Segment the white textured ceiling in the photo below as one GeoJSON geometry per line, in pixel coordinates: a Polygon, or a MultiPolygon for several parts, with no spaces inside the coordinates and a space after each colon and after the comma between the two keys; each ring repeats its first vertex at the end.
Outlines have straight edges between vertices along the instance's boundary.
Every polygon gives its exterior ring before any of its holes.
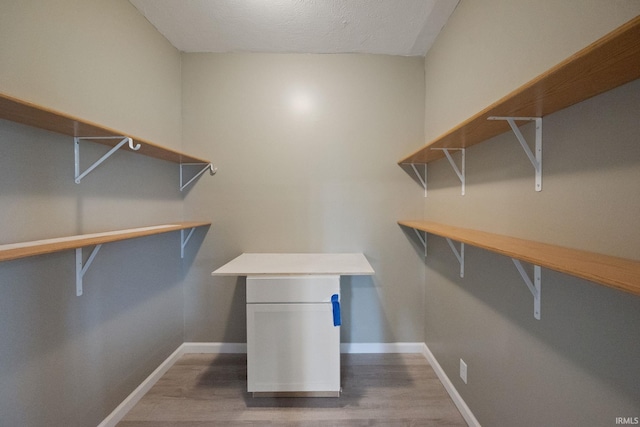
{"type": "Polygon", "coordinates": [[[296,53],[365,53],[416,56],[424,56],[457,5],[458,0],[129,0],[178,50],[189,52],[273,52],[296,53]]]}

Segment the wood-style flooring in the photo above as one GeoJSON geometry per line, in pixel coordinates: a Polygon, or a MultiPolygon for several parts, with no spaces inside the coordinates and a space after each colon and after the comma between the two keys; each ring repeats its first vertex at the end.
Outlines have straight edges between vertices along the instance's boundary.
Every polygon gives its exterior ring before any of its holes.
{"type": "Polygon", "coordinates": [[[187,354],[180,358],[123,419],[117,427],[147,427],[264,426],[458,426],[467,425],[425,358],[418,354],[342,354],[342,396],[335,398],[253,398],[246,390],[246,354],[187,354]]]}

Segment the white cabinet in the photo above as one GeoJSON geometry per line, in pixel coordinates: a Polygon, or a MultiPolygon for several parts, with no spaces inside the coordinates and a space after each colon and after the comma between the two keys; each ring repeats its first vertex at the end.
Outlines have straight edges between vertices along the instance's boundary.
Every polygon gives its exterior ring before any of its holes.
{"type": "Polygon", "coordinates": [[[329,254],[307,253],[268,253],[264,254],[244,253],[212,272],[212,276],[247,276],[247,358],[248,390],[255,396],[340,396],[340,330],[338,321],[340,290],[340,275],[373,275],[374,271],[363,254],[355,253],[329,254]]]}
{"type": "Polygon", "coordinates": [[[340,391],[340,329],[336,322],[340,277],[336,275],[326,276],[247,276],[247,364],[248,391],[255,393],[308,393],[321,396],[338,396],[340,391]]]}

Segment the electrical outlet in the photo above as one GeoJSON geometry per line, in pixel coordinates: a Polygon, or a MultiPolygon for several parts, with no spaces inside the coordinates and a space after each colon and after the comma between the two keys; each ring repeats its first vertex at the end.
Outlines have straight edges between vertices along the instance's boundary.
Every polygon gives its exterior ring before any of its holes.
{"type": "Polygon", "coordinates": [[[460,376],[464,383],[467,384],[467,365],[461,358],[460,360],[460,376]]]}

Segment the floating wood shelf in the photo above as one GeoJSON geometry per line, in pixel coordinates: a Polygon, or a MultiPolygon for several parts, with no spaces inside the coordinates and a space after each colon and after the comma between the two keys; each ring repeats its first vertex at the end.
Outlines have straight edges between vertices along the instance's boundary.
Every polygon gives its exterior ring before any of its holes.
{"type": "Polygon", "coordinates": [[[208,222],[184,222],[177,223],[114,231],[80,235],[34,241],[0,245],[0,261],[5,261],[44,254],[96,245],[164,233],[180,230],[192,229],[198,227],[212,225],[208,222]]]}
{"type": "MultiPolygon", "coordinates": [[[[210,164],[210,161],[188,155],[112,129],[35,104],[20,100],[0,93],[0,118],[73,137],[103,137],[128,136],[133,139],[134,144],[141,144],[140,149],[134,152],[151,157],[180,164],[185,163],[195,163],[210,164]]],[[[95,142],[113,147],[120,141],[113,139],[96,139],[95,142]]],[[[132,151],[126,144],[122,149],[132,151]]]]}
{"type": "Polygon", "coordinates": [[[621,258],[517,238],[453,226],[427,221],[398,221],[399,225],[451,239],[536,265],[571,275],[609,287],[631,293],[640,296],[640,261],[621,258]]]}
{"type": "Polygon", "coordinates": [[[424,164],[444,157],[443,151],[431,148],[466,148],[508,131],[510,127],[508,123],[502,120],[495,121],[487,119],[492,116],[513,117],[542,117],[558,111],[594,96],[640,78],[640,15],[509,94],[429,143],[414,153],[399,161],[398,164],[424,164]]]}

